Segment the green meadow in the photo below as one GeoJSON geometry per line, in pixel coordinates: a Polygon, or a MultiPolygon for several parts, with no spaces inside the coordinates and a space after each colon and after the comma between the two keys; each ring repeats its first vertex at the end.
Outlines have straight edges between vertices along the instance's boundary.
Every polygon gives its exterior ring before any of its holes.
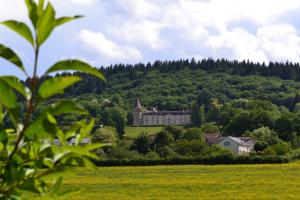
{"type": "MultiPolygon", "coordinates": [[[[62,188],[62,192],[69,192],[66,196],[54,199],[79,200],[84,200],[127,199],[172,199],[176,200],[181,199],[209,199],[213,200],[226,199],[281,199],[300,199],[300,162],[296,163],[267,165],[225,165],[205,166],[201,165],[183,166],[161,166],[139,167],[100,167],[95,171],[91,171],[84,168],[74,169],[74,175],[65,178],[62,188]]],[[[34,199],[32,196],[28,199],[34,199]]],[[[40,197],[35,199],[41,199],[40,197]]]]}
{"type": "Polygon", "coordinates": [[[149,134],[147,135],[152,135],[157,133],[161,131],[163,128],[163,126],[155,126],[145,127],[147,126],[141,127],[137,127],[129,126],[125,128],[125,132],[126,134],[124,135],[130,138],[134,138],[136,137],[143,132],[149,134]]]}

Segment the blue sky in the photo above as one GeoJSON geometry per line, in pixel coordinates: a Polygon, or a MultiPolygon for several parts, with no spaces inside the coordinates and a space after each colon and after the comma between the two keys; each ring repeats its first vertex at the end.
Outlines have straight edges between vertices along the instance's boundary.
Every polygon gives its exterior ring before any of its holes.
{"type": "MultiPolygon", "coordinates": [[[[152,62],[158,59],[163,60],[168,60],[186,58],[193,58],[200,59],[210,57],[242,60],[247,59],[257,62],[284,61],[298,62],[300,58],[300,0],[294,0],[62,0],[52,0],[58,16],[82,14],[87,17],[59,28],[44,46],[41,52],[41,58],[39,64],[39,74],[43,73],[55,61],[68,58],[77,58],[87,61],[96,66],[120,63],[152,62]]],[[[25,41],[3,27],[0,27],[0,42],[15,49],[22,58],[27,66],[31,70],[33,52],[25,41]]],[[[1,4],[0,11],[0,20],[15,19],[28,22],[27,15],[23,0],[0,0],[1,4]]],[[[22,76],[18,69],[1,59],[0,64],[0,75],[15,75],[22,76]]]]}

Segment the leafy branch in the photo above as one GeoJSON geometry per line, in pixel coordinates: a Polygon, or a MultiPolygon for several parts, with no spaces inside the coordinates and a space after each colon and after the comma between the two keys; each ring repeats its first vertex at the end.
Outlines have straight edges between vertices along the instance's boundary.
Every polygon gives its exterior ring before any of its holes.
{"type": "MultiPolygon", "coordinates": [[[[12,20],[2,22],[0,23],[10,29],[25,39],[32,47],[34,51],[33,73],[31,77],[27,72],[27,69],[18,55],[11,49],[4,45],[0,44],[0,57],[8,61],[19,68],[27,78],[29,83],[29,88],[16,77],[12,76],[0,76],[0,134],[0,199],[14,199],[22,194],[22,191],[28,191],[40,194],[50,193],[56,195],[63,179],[60,175],[54,184],[49,184],[44,178],[57,172],[64,172],[71,166],[94,166],[88,158],[97,159],[92,150],[104,146],[101,144],[91,144],[81,145],[82,140],[87,138],[95,122],[88,113],[88,112],[71,100],[64,100],[55,102],[47,107],[34,119],[32,117],[39,105],[54,95],[63,93],[65,89],[82,80],[77,76],[53,77],[46,80],[38,78],[38,65],[40,49],[45,42],[56,28],[68,22],[82,17],[83,16],[66,17],[56,18],[55,11],[50,1],[45,5],[44,0],[39,0],[37,4],[34,0],[25,0],[29,16],[31,23],[31,27],[25,23],[12,20]],[[86,115],[91,119],[75,122],[68,130],[64,131],[59,127],[56,117],[63,114],[73,114],[86,115]],[[69,146],[67,141],[74,137],[76,140],[76,146],[69,146]],[[25,111],[22,115],[21,103],[24,103],[25,111]],[[54,141],[59,139],[60,145],[53,145],[54,141]],[[17,93],[23,97],[18,99],[17,93]]],[[[58,62],[49,68],[43,76],[55,72],[71,70],[89,74],[105,81],[105,79],[101,72],[86,63],[79,60],[65,60],[58,62]]]]}

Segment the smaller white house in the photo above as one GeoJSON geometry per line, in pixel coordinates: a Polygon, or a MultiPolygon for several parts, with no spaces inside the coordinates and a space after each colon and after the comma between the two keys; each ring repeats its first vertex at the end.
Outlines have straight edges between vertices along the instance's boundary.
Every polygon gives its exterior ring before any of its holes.
{"type": "Polygon", "coordinates": [[[232,151],[233,153],[238,155],[247,154],[253,151],[255,142],[255,140],[249,137],[234,137],[228,136],[219,141],[218,144],[220,146],[228,149],[232,151]]]}

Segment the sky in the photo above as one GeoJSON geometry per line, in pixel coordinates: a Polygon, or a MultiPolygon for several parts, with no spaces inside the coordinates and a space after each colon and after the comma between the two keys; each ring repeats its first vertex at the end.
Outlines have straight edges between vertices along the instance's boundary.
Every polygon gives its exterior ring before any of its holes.
{"type": "MultiPolygon", "coordinates": [[[[86,17],[58,28],[41,49],[38,73],[43,74],[47,68],[59,60],[71,58],[84,60],[95,66],[99,66],[120,63],[128,63],[132,64],[141,62],[145,63],[157,60],[173,60],[191,58],[199,59],[208,58],[222,58],[240,60],[248,59],[255,62],[267,63],[271,61],[289,62],[300,62],[300,0],[294,0],[51,0],[57,12],[57,16],[70,16],[80,14],[86,17]]],[[[4,27],[0,27],[0,43],[10,47],[16,51],[24,61],[30,74],[32,71],[33,51],[26,41],[4,27]]],[[[0,21],[14,19],[29,23],[26,8],[23,0],[0,0],[0,21]]],[[[22,73],[17,68],[5,61],[0,60],[0,75],[16,75],[22,77],[22,73]]]]}

